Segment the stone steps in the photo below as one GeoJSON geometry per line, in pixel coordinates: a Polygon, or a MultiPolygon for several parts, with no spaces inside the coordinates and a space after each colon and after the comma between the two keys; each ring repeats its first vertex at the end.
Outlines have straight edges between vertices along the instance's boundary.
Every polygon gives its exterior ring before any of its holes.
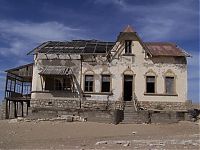
{"type": "Polygon", "coordinates": [[[139,115],[138,112],[136,112],[134,103],[131,101],[129,102],[125,102],[124,114],[124,118],[122,122],[120,123],[125,124],[138,123],[142,123],[142,120],[141,120],[139,115]]]}

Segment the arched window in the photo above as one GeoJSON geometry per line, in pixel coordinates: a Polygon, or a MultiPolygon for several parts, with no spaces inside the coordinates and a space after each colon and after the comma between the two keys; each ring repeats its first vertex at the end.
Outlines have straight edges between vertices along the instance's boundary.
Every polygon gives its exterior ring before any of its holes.
{"type": "Polygon", "coordinates": [[[157,76],[155,72],[151,69],[152,70],[148,70],[150,71],[146,72],[145,76],[146,82],[146,92],[144,93],[156,93],[156,78],[157,76]]]}
{"type": "Polygon", "coordinates": [[[176,77],[175,73],[171,70],[169,68],[169,71],[168,69],[164,75],[164,79],[165,81],[164,80],[165,84],[165,94],[172,95],[176,94],[176,77]]]}

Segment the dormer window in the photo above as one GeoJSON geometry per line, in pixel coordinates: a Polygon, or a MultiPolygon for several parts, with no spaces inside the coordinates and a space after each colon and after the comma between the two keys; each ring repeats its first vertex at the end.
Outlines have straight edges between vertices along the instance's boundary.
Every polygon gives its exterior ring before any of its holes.
{"type": "Polygon", "coordinates": [[[131,54],[132,53],[132,49],[131,44],[132,46],[132,41],[130,40],[126,40],[125,43],[125,53],[127,54],[131,54]]]}

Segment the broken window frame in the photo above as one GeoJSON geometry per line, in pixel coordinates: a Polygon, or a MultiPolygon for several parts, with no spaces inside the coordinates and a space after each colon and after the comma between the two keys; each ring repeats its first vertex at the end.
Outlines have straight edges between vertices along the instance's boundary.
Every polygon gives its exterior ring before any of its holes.
{"type": "Polygon", "coordinates": [[[84,87],[84,91],[87,92],[94,92],[94,75],[85,75],[85,78],[84,82],[85,80],[84,84],[85,82],[84,87]],[[86,79],[89,78],[90,77],[90,79],[86,79]]]}
{"type": "Polygon", "coordinates": [[[111,90],[111,75],[107,74],[102,74],[101,77],[101,92],[105,93],[109,93],[111,90]]]}
{"type": "Polygon", "coordinates": [[[165,94],[170,95],[175,95],[176,93],[176,86],[175,77],[173,76],[165,76],[165,94]],[[167,79],[174,79],[170,81],[173,81],[170,83],[173,83],[169,85],[167,82],[168,82],[167,79]],[[168,87],[169,86],[171,87],[168,87]]]}
{"type": "Polygon", "coordinates": [[[151,94],[155,94],[156,92],[156,76],[154,76],[150,75],[152,76],[148,75],[146,77],[146,92],[144,93],[151,94]],[[148,89],[152,89],[147,87],[149,86],[153,86],[153,91],[151,90],[148,89]],[[150,81],[148,80],[148,78],[152,78],[154,80],[150,81]]]}
{"type": "Polygon", "coordinates": [[[50,91],[62,91],[73,92],[73,88],[74,88],[72,84],[73,84],[72,78],[69,75],[68,77],[64,76],[46,76],[45,81],[45,85],[44,89],[50,91]],[[54,80],[52,81],[54,82],[48,83],[53,85],[48,86],[50,85],[47,85],[49,80],[54,80]]]}
{"type": "Polygon", "coordinates": [[[130,40],[125,40],[125,54],[132,54],[132,41],[130,40]]]}

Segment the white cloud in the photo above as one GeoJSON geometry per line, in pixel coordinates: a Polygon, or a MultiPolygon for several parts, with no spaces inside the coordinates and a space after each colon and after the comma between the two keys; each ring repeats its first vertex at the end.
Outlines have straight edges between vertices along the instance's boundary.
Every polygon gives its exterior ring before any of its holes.
{"type": "Polygon", "coordinates": [[[33,48],[37,46],[41,43],[50,40],[64,40],[62,41],[70,40],[76,38],[83,38],[82,33],[84,32],[80,29],[77,29],[66,26],[63,24],[56,22],[49,22],[39,23],[25,22],[9,21],[1,20],[0,23],[0,36],[1,40],[6,43],[6,47],[0,47],[0,54],[6,56],[4,55],[11,54],[20,55],[24,55],[25,51],[31,50],[33,48]]]}

